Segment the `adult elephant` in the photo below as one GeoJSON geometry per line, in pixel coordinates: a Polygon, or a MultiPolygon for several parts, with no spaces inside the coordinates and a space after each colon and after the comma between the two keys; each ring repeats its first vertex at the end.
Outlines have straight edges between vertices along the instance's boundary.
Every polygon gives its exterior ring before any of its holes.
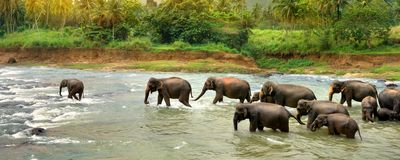
{"type": "Polygon", "coordinates": [[[378,98],[379,104],[381,108],[387,108],[391,110],[393,110],[398,113],[400,113],[400,107],[399,109],[400,101],[400,89],[392,88],[387,88],[385,89],[379,93],[378,98]]]}
{"type": "Polygon", "coordinates": [[[144,102],[145,104],[149,104],[148,100],[149,94],[150,93],[154,93],[152,92],[158,91],[158,98],[157,105],[161,104],[163,99],[164,99],[167,106],[171,106],[170,101],[170,99],[179,99],[180,102],[186,106],[191,107],[189,103],[189,95],[193,94],[192,93],[192,89],[191,86],[189,82],[181,78],[177,77],[163,78],[159,79],[151,77],[148,81],[145,92],[145,97],[144,102]]]}
{"type": "Polygon", "coordinates": [[[62,93],[62,88],[67,87],[68,91],[68,98],[72,98],[71,99],[75,98],[75,99],[80,101],[82,99],[84,88],[83,82],[77,79],[63,79],[60,84],[59,93],[60,96],[62,96],[61,91],[62,93]],[[79,94],[79,98],[75,95],[78,94],[79,94]]]}
{"type": "Polygon", "coordinates": [[[282,132],[289,132],[289,118],[292,117],[296,119],[300,124],[305,125],[301,121],[292,115],[282,106],[277,104],[267,103],[254,103],[250,104],[236,104],[236,110],[234,114],[233,122],[235,131],[237,130],[237,126],[240,121],[247,119],[249,119],[250,123],[250,127],[249,128],[250,132],[255,132],[257,128],[258,130],[262,131],[264,127],[270,128],[274,130],[278,129],[282,132]]]}
{"type": "Polygon", "coordinates": [[[344,104],[345,100],[347,103],[348,107],[352,107],[352,100],[354,100],[360,102],[366,97],[369,96],[373,97],[377,97],[377,91],[374,85],[370,84],[371,83],[363,82],[358,80],[354,80],[342,81],[335,80],[331,83],[330,87],[328,95],[329,95],[329,101],[332,101],[333,94],[336,93],[341,93],[341,97],[340,104],[344,104]]]}
{"type": "Polygon", "coordinates": [[[329,101],[309,100],[300,100],[298,103],[297,109],[298,115],[297,114],[297,119],[301,120],[301,116],[304,115],[308,115],[307,128],[310,128],[311,125],[318,115],[323,114],[342,113],[348,115],[349,115],[349,113],[345,107],[341,104],[334,102],[329,101]]]}
{"type": "Polygon", "coordinates": [[[244,100],[251,101],[250,96],[251,98],[251,92],[249,83],[247,81],[236,78],[230,77],[217,78],[215,77],[209,77],[204,84],[202,91],[199,96],[195,99],[195,101],[197,100],[204,95],[207,90],[213,90],[217,93],[213,101],[213,104],[216,104],[218,102],[222,102],[223,100],[223,96],[234,99],[239,99],[240,103],[244,103],[244,100]]]}
{"type": "MultiPolygon", "coordinates": [[[[268,81],[263,84],[260,93],[261,100],[263,100],[265,96],[271,96],[274,102],[275,103],[284,106],[293,107],[291,108],[296,108],[299,100],[301,99],[312,100],[316,100],[316,98],[313,92],[313,91],[306,87],[297,85],[289,84],[277,84],[273,82],[269,81],[268,81]]],[[[261,101],[264,102],[266,101],[261,101]]]]}

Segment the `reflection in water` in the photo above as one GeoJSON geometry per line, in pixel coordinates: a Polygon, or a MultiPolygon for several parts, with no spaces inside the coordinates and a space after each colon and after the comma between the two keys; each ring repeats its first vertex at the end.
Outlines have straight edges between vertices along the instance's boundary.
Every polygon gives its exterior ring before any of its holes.
{"type": "MultiPolygon", "coordinates": [[[[361,159],[372,158],[397,159],[400,147],[400,141],[397,136],[400,131],[399,123],[393,122],[386,122],[366,123],[361,120],[361,112],[360,103],[354,103],[353,107],[349,109],[351,115],[359,124],[364,141],[347,139],[343,137],[328,135],[325,127],[313,133],[290,118],[290,133],[281,133],[267,129],[263,132],[250,133],[248,119],[239,123],[238,131],[233,131],[232,119],[234,110],[233,106],[239,101],[224,97],[224,102],[216,105],[211,104],[216,92],[209,91],[198,101],[190,101],[192,108],[185,107],[177,100],[171,100],[172,107],[166,107],[164,102],[161,106],[156,106],[157,93],[149,95],[150,106],[143,105],[144,91],[144,86],[150,77],[160,78],[174,76],[182,77],[190,82],[195,96],[199,94],[205,80],[210,76],[231,76],[247,80],[250,84],[253,92],[258,91],[263,82],[269,80],[281,83],[293,83],[306,86],[312,89],[320,100],[326,100],[329,83],[336,78],[325,76],[301,75],[274,75],[267,78],[262,76],[239,74],[220,74],[158,73],[154,72],[148,73],[137,72],[133,73],[104,72],[86,71],[40,67],[1,67],[0,72],[0,153],[3,159],[153,159],[287,159],[361,159]],[[74,101],[57,95],[58,85],[63,78],[77,78],[85,82],[85,98],[81,101],[74,101]],[[47,136],[30,136],[25,132],[34,127],[42,127],[47,129],[47,136]]],[[[379,92],[384,88],[383,82],[371,79],[361,79],[377,85],[379,92]]],[[[338,102],[340,95],[336,94],[333,99],[338,102]]],[[[65,90],[63,95],[67,95],[65,90]]]]}

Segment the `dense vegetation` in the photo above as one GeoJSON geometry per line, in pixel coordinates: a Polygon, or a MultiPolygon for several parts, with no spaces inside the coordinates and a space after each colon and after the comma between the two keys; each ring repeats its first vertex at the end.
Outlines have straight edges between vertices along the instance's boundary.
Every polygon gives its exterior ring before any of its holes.
{"type": "Polygon", "coordinates": [[[1,0],[0,6],[0,48],[12,47],[79,48],[113,48],[131,50],[141,50],[153,52],[176,50],[220,51],[243,54],[255,58],[261,67],[268,68],[275,66],[280,66],[279,70],[284,71],[294,66],[303,67],[319,64],[308,61],[281,61],[263,58],[267,55],[280,54],[312,54],[316,53],[361,54],[398,54],[400,49],[400,30],[397,26],[400,15],[400,0],[279,0],[273,0],[271,4],[261,5],[257,3],[252,6],[246,6],[246,0],[164,0],[160,5],[151,0],[145,5],[136,0],[1,0]]]}

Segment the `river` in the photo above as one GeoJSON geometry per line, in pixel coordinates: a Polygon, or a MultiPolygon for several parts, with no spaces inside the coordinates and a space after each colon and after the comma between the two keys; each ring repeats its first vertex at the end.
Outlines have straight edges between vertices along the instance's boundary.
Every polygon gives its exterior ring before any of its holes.
{"type": "MultiPolygon", "coordinates": [[[[238,131],[234,131],[232,121],[234,110],[234,104],[239,101],[224,97],[224,102],[213,106],[212,102],[215,92],[209,91],[198,101],[191,101],[192,108],[185,107],[177,100],[171,100],[172,107],[167,108],[164,103],[160,106],[156,106],[157,93],[150,94],[150,105],[146,106],[143,102],[145,85],[150,77],[157,78],[175,76],[181,77],[189,81],[193,89],[193,95],[197,96],[200,92],[204,81],[211,76],[231,76],[246,80],[250,83],[252,91],[257,91],[265,80],[270,80],[281,83],[292,83],[306,86],[312,89],[319,100],[328,98],[327,93],[330,82],[335,79],[346,80],[344,78],[310,75],[274,75],[268,78],[264,76],[243,74],[191,73],[124,72],[89,71],[43,67],[3,66],[0,71],[0,159],[21,159],[39,160],[62,159],[106,159],[110,160],[119,159],[301,159],[317,159],[321,158],[330,159],[398,159],[400,154],[400,122],[383,122],[367,123],[362,121],[360,103],[353,101],[353,107],[349,109],[351,115],[359,124],[363,140],[361,141],[358,136],[354,139],[328,135],[326,127],[314,132],[308,131],[304,125],[300,125],[291,117],[290,122],[290,133],[275,132],[269,129],[262,132],[251,133],[248,131],[249,121],[239,122],[238,131]],[[66,97],[67,89],[63,89],[63,98],[58,95],[59,83],[63,78],[78,78],[85,83],[84,97],[82,101],[71,100],[66,97]],[[44,136],[30,136],[25,132],[34,127],[45,127],[48,133],[44,136]]],[[[375,84],[380,92],[384,86],[383,82],[372,79],[359,79],[375,84]]],[[[333,101],[338,101],[340,97],[337,93],[333,101]]],[[[305,115],[302,120],[306,122],[305,115]]]]}

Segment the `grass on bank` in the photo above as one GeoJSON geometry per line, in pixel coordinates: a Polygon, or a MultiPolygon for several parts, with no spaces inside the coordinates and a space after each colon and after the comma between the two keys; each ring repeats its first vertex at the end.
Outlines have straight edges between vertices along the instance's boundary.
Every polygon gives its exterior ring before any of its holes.
{"type": "Polygon", "coordinates": [[[177,72],[212,72],[229,73],[233,72],[236,73],[253,73],[260,72],[261,70],[244,67],[244,66],[237,64],[226,62],[217,61],[212,59],[207,59],[205,60],[184,61],[168,60],[164,60],[145,62],[136,62],[126,67],[128,69],[142,69],[148,71],[154,71],[177,72]]]}

